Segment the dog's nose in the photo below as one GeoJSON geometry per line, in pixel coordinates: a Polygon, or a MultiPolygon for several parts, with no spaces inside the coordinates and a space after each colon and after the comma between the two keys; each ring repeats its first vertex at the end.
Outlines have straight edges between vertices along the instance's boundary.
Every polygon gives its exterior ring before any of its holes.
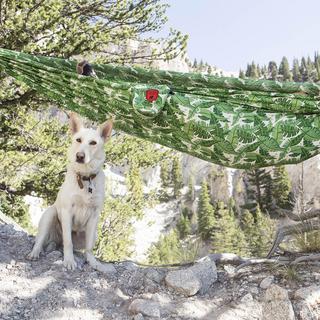
{"type": "Polygon", "coordinates": [[[76,155],[76,161],[79,163],[84,163],[85,156],[84,152],[77,152],[76,155]]]}

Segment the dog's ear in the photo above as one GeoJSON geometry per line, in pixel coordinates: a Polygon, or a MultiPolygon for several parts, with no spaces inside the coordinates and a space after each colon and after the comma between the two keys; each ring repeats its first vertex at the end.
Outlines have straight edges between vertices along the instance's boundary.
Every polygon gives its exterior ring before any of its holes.
{"type": "Polygon", "coordinates": [[[69,115],[70,118],[69,119],[71,133],[74,135],[76,133],[83,127],[82,121],[81,120],[75,113],[71,112],[69,115]]]}
{"type": "Polygon", "coordinates": [[[101,136],[105,143],[109,138],[110,138],[113,126],[113,121],[111,120],[109,120],[103,123],[103,124],[99,126],[99,131],[101,136]]]}

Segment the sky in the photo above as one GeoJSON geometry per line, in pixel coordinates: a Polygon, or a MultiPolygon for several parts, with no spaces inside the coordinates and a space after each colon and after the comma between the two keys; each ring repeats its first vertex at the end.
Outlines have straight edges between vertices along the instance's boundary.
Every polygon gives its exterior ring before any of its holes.
{"type": "Polygon", "coordinates": [[[189,35],[188,48],[188,55],[192,61],[196,57],[198,61],[201,59],[226,71],[239,71],[240,68],[245,69],[248,62],[254,61],[259,65],[267,64],[271,59],[279,63],[282,57],[286,56],[291,64],[293,57],[299,58],[309,55],[313,57],[315,51],[320,51],[320,0],[167,0],[171,7],[166,11],[169,21],[163,32],[167,31],[170,26],[189,35]]]}

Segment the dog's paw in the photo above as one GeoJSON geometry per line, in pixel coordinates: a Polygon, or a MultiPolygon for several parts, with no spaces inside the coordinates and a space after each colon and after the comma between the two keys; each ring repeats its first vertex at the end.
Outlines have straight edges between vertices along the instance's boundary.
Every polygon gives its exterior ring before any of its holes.
{"type": "Polygon", "coordinates": [[[66,258],[65,256],[63,263],[64,267],[68,270],[75,270],[77,266],[77,265],[73,257],[70,257],[66,258]]]}
{"type": "Polygon", "coordinates": [[[26,257],[27,260],[38,260],[40,255],[40,250],[37,250],[33,249],[26,257]]]}

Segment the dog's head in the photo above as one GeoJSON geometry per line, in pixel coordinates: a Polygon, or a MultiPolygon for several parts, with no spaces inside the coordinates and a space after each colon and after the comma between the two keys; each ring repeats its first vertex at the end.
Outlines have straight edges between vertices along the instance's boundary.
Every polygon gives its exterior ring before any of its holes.
{"type": "Polygon", "coordinates": [[[87,128],[84,127],[82,121],[74,113],[70,113],[70,127],[72,135],[72,142],[71,146],[69,150],[69,161],[81,171],[93,170],[102,165],[105,159],[104,144],[110,137],[112,129],[113,124],[111,120],[107,121],[98,127],[97,129],[87,128]]]}

